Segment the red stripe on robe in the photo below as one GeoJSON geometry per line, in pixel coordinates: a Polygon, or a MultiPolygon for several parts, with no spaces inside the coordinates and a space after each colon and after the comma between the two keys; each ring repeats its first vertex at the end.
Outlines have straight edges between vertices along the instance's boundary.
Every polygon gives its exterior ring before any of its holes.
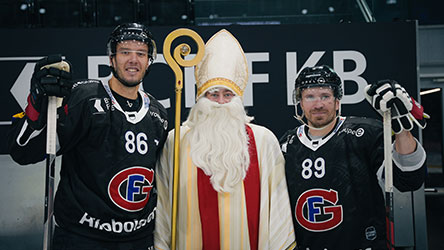
{"type": "Polygon", "coordinates": [[[217,192],[213,188],[210,182],[210,180],[200,168],[197,168],[197,173],[198,195],[200,216],[202,228],[202,250],[220,250],[220,232],[219,228],[218,197],[217,192]]]}
{"type": "Polygon", "coordinates": [[[250,164],[244,182],[246,200],[248,224],[249,228],[250,246],[250,250],[258,250],[258,242],[259,220],[260,198],[260,178],[257,151],[254,135],[252,129],[248,126],[246,126],[249,138],[249,146],[250,164]]]}
{"type": "MultiPolygon", "coordinates": [[[[202,250],[220,250],[220,235],[219,220],[214,218],[219,218],[218,207],[218,198],[217,193],[213,188],[210,182],[210,178],[199,168],[197,170],[197,180],[199,200],[199,209],[201,218],[202,232],[202,250]]],[[[249,138],[249,147],[250,163],[244,182],[245,195],[247,210],[247,216],[249,232],[250,249],[257,250],[258,246],[259,213],[260,203],[260,178],[258,162],[256,145],[253,132],[249,126],[246,126],[247,133],[249,138]]]]}

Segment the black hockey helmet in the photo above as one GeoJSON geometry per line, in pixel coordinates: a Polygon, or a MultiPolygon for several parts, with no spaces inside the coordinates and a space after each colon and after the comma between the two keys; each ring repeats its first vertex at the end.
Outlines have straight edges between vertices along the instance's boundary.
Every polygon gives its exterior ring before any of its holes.
{"type": "Polygon", "coordinates": [[[330,87],[333,91],[335,97],[339,100],[342,98],[343,94],[341,79],[333,69],[326,65],[321,66],[309,67],[304,68],[299,74],[295,81],[295,86],[293,94],[294,104],[300,102],[301,98],[302,91],[306,88],[315,87],[330,87]]]}
{"type": "Polygon", "coordinates": [[[133,40],[142,42],[148,45],[148,56],[151,63],[155,60],[157,54],[156,48],[156,44],[151,33],[147,28],[147,27],[142,24],[136,23],[125,23],[120,25],[119,25],[113,30],[108,39],[107,45],[108,55],[113,56],[116,52],[116,47],[118,43],[124,41],[129,40],[133,40]]]}

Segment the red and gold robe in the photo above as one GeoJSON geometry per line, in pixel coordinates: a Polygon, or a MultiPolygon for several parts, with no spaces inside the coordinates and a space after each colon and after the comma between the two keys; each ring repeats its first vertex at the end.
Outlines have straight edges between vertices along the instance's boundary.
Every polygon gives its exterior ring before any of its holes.
{"type": "MultiPolygon", "coordinates": [[[[256,249],[265,250],[294,249],[296,244],[285,177],[284,160],[277,140],[273,133],[264,127],[248,123],[250,162],[246,178],[235,187],[235,191],[228,193],[218,193],[212,189],[209,179],[202,170],[193,164],[189,153],[190,149],[189,142],[183,139],[185,134],[189,131],[189,127],[181,127],[181,133],[178,202],[176,241],[176,248],[182,250],[198,250],[202,249],[215,250],[220,249],[243,250],[256,249]]],[[[156,214],[155,248],[159,250],[166,250],[171,248],[171,215],[173,183],[174,130],[170,132],[156,171],[156,178],[158,194],[158,200],[156,214]]]]}

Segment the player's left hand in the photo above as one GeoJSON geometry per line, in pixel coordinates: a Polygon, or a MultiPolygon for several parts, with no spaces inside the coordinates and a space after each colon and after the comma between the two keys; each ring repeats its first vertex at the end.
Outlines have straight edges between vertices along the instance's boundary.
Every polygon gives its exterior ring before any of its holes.
{"type": "Polygon", "coordinates": [[[366,86],[365,91],[366,98],[373,108],[381,114],[391,108],[392,124],[392,129],[397,134],[404,130],[409,131],[413,128],[413,121],[421,128],[424,128],[426,123],[423,118],[429,118],[429,116],[423,112],[423,107],[412,98],[409,95],[403,87],[394,80],[381,80],[376,83],[366,86]]]}

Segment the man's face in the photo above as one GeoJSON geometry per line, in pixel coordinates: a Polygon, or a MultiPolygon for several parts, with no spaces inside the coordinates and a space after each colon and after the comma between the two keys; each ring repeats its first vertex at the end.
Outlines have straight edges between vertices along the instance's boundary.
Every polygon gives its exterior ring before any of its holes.
{"type": "Polygon", "coordinates": [[[327,87],[314,87],[302,90],[301,101],[301,106],[303,110],[309,125],[316,128],[320,128],[326,126],[336,118],[336,112],[339,108],[339,100],[334,97],[333,90],[327,87]]]}
{"type": "Polygon", "coordinates": [[[231,100],[235,95],[232,91],[226,88],[225,88],[220,87],[214,90],[210,90],[205,93],[205,97],[212,101],[222,104],[229,103],[231,100]]]}
{"type": "Polygon", "coordinates": [[[117,44],[116,48],[116,52],[115,56],[111,60],[113,65],[119,77],[128,83],[136,85],[142,80],[145,75],[147,69],[149,65],[148,50],[148,46],[144,43],[136,41],[124,41],[117,44]]]}

